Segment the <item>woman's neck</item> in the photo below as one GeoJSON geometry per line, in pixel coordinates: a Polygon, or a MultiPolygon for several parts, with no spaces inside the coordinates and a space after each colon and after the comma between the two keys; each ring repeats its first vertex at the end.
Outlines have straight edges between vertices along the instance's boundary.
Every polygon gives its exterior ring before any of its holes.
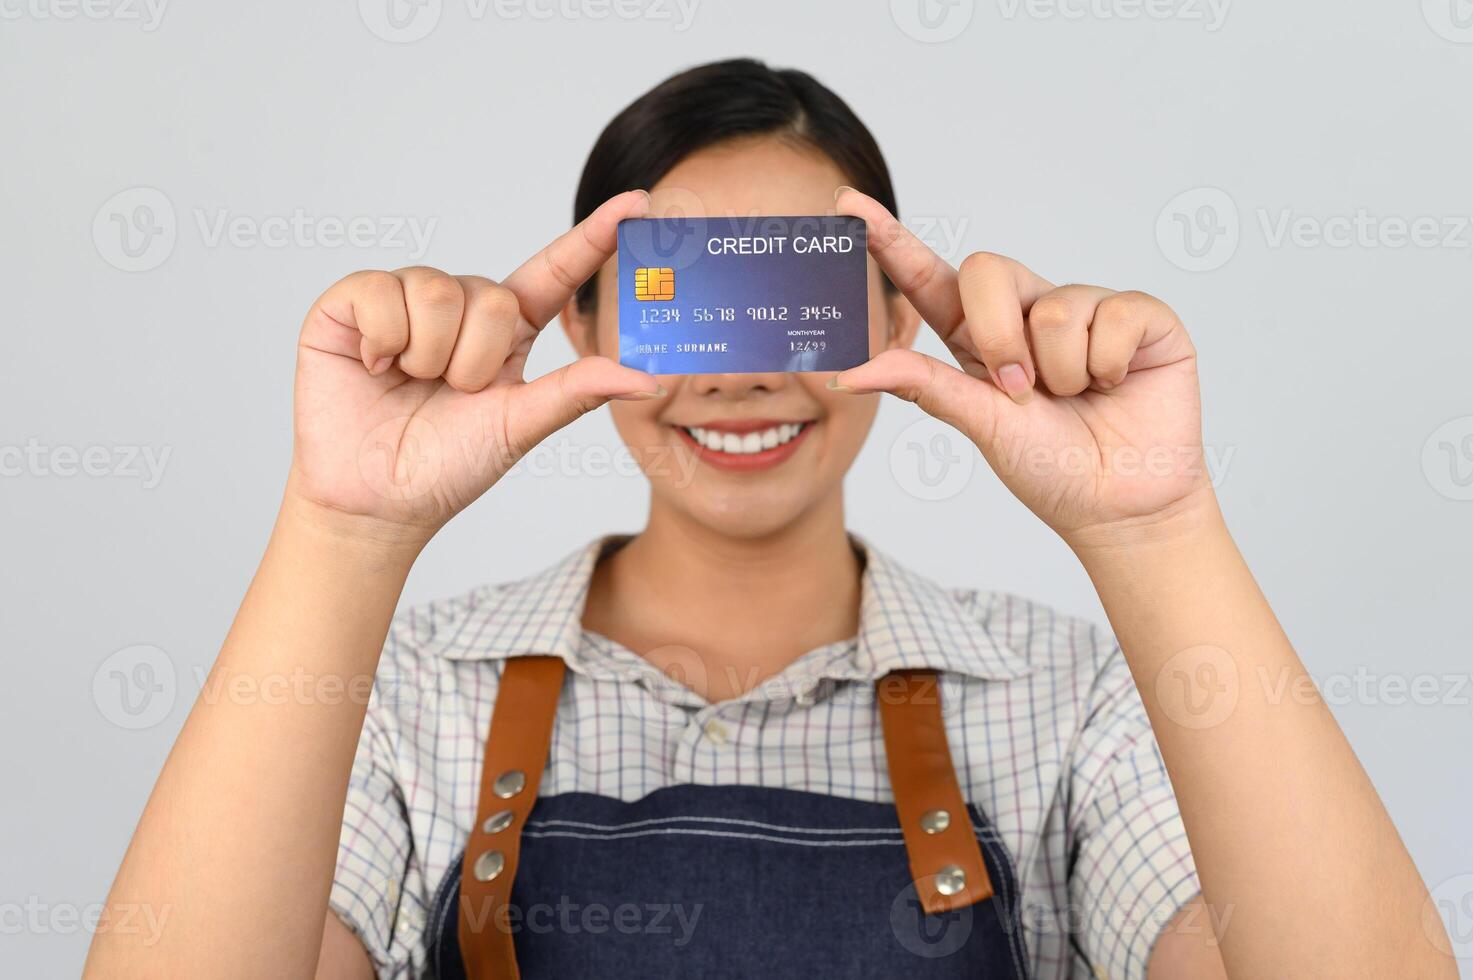
{"type": "Polygon", "coordinates": [[[753,539],[728,537],[655,503],[647,529],[595,568],[582,625],[630,648],[714,702],[747,692],[811,649],[854,636],[858,625],[861,563],[845,533],[841,495],[837,494],[814,511],[775,534],[753,539]]]}

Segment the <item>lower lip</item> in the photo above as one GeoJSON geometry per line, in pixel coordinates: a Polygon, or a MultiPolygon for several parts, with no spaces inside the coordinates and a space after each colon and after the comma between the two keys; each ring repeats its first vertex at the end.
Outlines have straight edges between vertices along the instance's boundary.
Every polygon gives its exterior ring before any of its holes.
{"type": "Polygon", "coordinates": [[[786,443],[776,447],[749,454],[733,454],[711,449],[697,442],[681,427],[674,427],[679,436],[694,452],[698,459],[720,469],[732,471],[752,471],[770,468],[778,465],[790,458],[816,424],[811,422],[804,425],[799,434],[786,443]]]}

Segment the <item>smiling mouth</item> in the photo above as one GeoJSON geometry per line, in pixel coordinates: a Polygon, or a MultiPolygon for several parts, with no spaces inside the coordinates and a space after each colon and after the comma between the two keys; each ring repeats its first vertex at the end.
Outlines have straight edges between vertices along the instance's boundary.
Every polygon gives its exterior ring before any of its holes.
{"type": "Polygon", "coordinates": [[[698,458],[719,468],[730,470],[747,470],[764,469],[779,464],[791,456],[814,426],[812,421],[801,422],[743,423],[708,426],[673,426],[684,441],[693,448],[698,458]]]}
{"type": "Polygon", "coordinates": [[[710,451],[736,455],[753,455],[783,446],[795,440],[811,423],[782,423],[761,429],[740,433],[722,429],[711,428],[678,426],[691,440],[710,451]]]}

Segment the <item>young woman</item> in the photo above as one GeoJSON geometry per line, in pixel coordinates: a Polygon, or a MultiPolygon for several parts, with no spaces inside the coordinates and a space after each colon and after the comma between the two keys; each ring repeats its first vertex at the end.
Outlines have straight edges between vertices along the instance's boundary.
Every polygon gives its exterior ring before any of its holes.
{"type": "Polygon", "coordinates": [[[1163,302],[1138,292],[1051,283],[1016,260],[978,252],[954,270],[904,230],[879,148],[848,106],[809,76],[738,60],[687,71],[645,94],[611,122],[593,149],[576,196],[576,226],[500,281],[421,268],[356,273],[331,286],[309,310],[299,340],[294,459],[276,529],[211,676],[211,690],[299,675],[317,680],[304,697],[200,699],[166,764],[112,889],[110,905],[167,908],[169,927],[152,947],[121,930],[99,932],[87,964],[90,976],[746,976],[1453,977],[1454,965],[1429,942],[1425,888],[1355,756],[1321,702],[1276,696],[1306,674],[1229,537],[1201,463],[1196,356],[1184,326],[1163,302]],[[844,373],[653,377],[617,364],[617,222],[672,209],[717,215],[840,213],[863,218],[869,231],[872,360],[844,373]],[[942,590],[845,532],[842,484],[884,392],[912,401],[970,438],[1010,490],[1067,542],[1094,581],[1116,638],[1015,597],[942,590]],[[407,573],[426,541],[543,439],[605,402],[652,485],[648,525],[634,537],[599,540],[534,578],[392,615],[407,573]],[[558,316],[580,359],[540,379],[523,380],[526,357],[544,327],[558,316]],[[910,350],[921,319],[948,343],[955,366],[910,350]]]}

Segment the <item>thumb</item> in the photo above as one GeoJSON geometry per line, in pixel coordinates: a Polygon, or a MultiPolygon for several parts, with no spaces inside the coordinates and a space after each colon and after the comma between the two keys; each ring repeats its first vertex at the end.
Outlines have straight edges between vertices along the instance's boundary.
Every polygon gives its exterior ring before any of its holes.
{"type": "Polygon", "coordinates": [[[619,364],[605,357],[592,356],[582,358],[521,386],[515,392],[514,408],[508,420],[509,436],[516,452],[523,453],[582,415],[616,398],[633,400],[665,397],[666,390],[652,375],[619,364]]]}
{"type": "Polygon", "coordinates": [[[828,383],[831,389],[859,393],[883,391],[915,404],[928,414],[959,429],[976,441],[980,433],[990,431],[992,422],[1004,403],[1012,405],[1008,397],[991,384],[971,377],[958,368],[916,351],[908,349],[890,349],[864,364],[839,373],[828,383]]]}

